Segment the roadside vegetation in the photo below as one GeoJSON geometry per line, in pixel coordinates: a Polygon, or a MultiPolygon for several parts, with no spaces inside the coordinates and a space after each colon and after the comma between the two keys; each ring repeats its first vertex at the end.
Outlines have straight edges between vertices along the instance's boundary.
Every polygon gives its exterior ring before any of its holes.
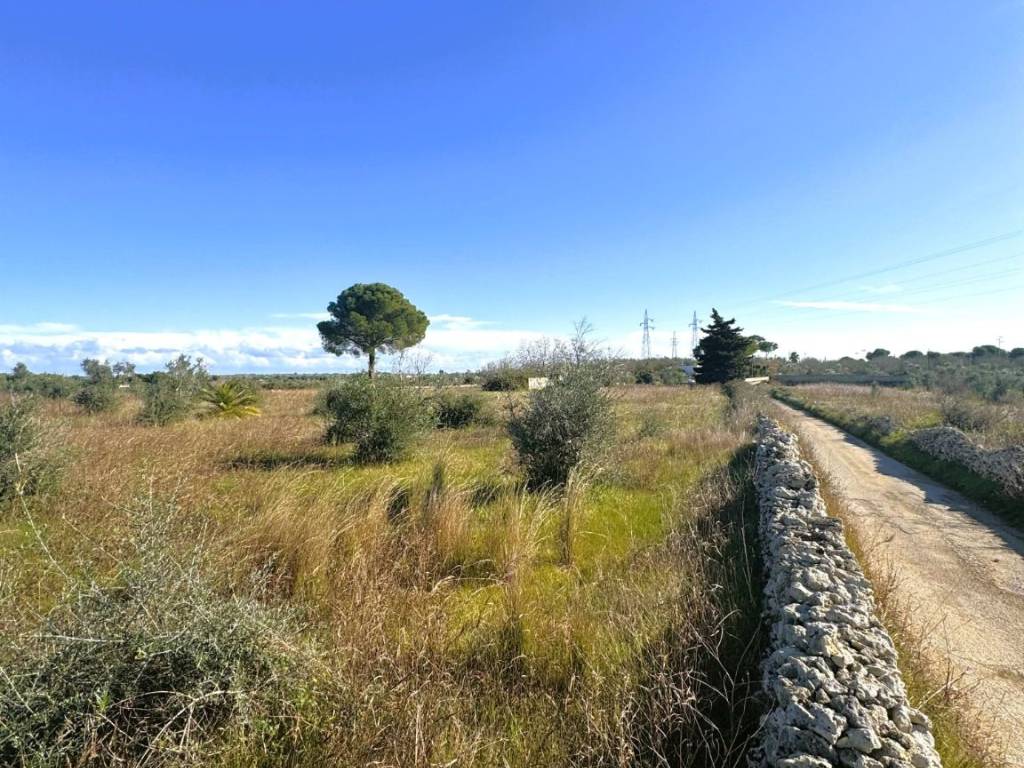
{"type": "Polygon", "coordinates": [[[959,491],[1019,526],[1024,525],[1021,499],[1010,497],[995,480],[981,476],[960,464],[937,459],[913,444],[911,434],[916,430],[945,424],[963,430],[971,439],[987,448],[1001,448],[1024,444],[1024,401],[994,403],[964,394],[957,398],[921,389],[904,390],[875,386],[819,384],[776,388],[771,391],[777,399],[836,425],[912,467],[959,491]]]}

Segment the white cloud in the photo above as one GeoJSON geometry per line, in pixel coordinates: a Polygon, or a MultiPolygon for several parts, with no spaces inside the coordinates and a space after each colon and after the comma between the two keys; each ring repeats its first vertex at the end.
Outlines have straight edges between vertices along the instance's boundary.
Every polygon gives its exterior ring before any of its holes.
{"type": "Polygon", "coordinates": [[[910,305],[900,304],[890,304],[866,302],[840,301],[795,301],[781,300],[774,303],[787,307],[807,309],[834,310],[879,313],[891,313],[908,314],[921,312],[918,308],[910,305]]]}
{"type": "Polygon", "coordinates": [[[443,314],[429,316],[431,327],[435,327],[442,326],[446,328],[478,328],[495,324],[492,322],[479,320],[466,316],[443,314]]]}
{"type": "MultiPolygon", "coordinates": [[[[167,330],[159,331],[98,331],[67,324],[47,322],[23,325],[0,325],[0,360],[7,369],[18,361],[24,361],[32,370],[75,372],[82,359],[89,357],[131,360],[142,370],[161,368],[165,362],[181,353],[204,358],[214,371],[270,371],[355,370],[365,366],[365,360],[349,356],[337,356],[323,351],[317,330],[311,325],[280,325],[234,329],[167,330]]],[[[540,332],[501,328],[492,323],[464,316],[439,315],[432,318],[424,341],[414,349],[416,354],[430,358],[432,368],[455,370],[471,369],[515,349],[523,342],[543,336],[540,332]]]]}

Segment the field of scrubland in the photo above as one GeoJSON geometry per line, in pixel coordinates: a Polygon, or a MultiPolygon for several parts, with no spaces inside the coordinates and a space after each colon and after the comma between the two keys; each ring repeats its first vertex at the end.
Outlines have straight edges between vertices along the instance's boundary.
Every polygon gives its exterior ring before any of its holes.
{"type": "Polygon", "coordinates": [[[59,484],[44,493],[5,500],[0,515],[0,668],[6,679],[4,761],[46,764],[153,764],[176,760],[206,765],[501,766],[740,765],[759,716],[753,702],[761,650],[754,511],[749,491],[750,413],[737,413],[717,387],[615,389],[617,431],[600,475],[556,491],[527,491],[503,424],[511,393],[487,395],[485,424],[431,431],[400,463],[355,464],[349,446],[324,443],[324,423],[313,414],[315,390],[265,392],[262,415],[241,420],[193,419],[166,426],[145,426],[134,417],[140,403],[130,396],[113,412],[89,415],[62,401],[46,404],[42,417],[66,464],[59,484]]]}

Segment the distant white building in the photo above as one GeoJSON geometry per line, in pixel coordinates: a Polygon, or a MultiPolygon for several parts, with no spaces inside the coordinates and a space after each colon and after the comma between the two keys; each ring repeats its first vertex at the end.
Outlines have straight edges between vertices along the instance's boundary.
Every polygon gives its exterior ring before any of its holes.
{"type": "Polygon", "coordinates": [[[548,377],[528,377],[528,390],[538,390],[543,389],[548,385],[549,381],[548,377]]]}

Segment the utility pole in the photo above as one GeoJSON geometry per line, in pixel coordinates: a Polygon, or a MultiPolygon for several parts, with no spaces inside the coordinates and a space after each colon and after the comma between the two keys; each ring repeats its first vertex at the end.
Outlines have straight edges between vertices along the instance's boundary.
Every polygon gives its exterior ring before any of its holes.
{"type": "Polygon", "coordinates": [[[641,325],[643,332],[641,357],[648,360],[651,356],[650,330],[654,329],[653,318],[649,317],[647,310],[645,308],[643,321],[641,325]]]}
{"type": "Polygon", "coordinates": [[[672,359],[678,359],[678,344],[677,335],[676,331],[673,331],[671,342],[671,355],[672,359]]]}
{"type": "Polygon", "coordinates": [[[696,311],[694,311],[692,321],[689,325],[692,331],[691,344],[691,354],[694,354],[699,342],[698,333],[699,335],[700,326],[696,311]]]}
{"type": "Polygon", "coordinates": [[[1000,335],[1000,336],[997,337],[997,347],[1001,349],[1003,344],[1004,337],[1000,335]]]}

